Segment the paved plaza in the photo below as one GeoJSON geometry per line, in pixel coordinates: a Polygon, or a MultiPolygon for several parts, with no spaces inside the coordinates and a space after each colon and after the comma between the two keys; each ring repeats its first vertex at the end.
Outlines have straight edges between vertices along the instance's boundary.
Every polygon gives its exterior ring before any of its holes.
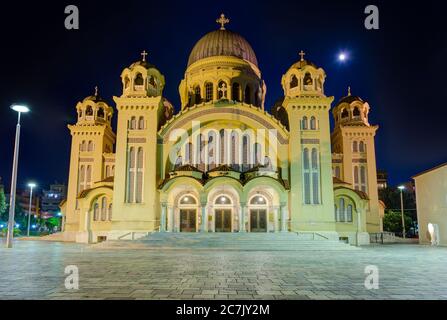
{"type": "Polygon", "coordinates": [[[4,249],[4,242],[0,242],[0,299],[307,299],[447,299],[447,248],[412,245],[389,245],[365,247],[359,250],[325,252],[301,251],[235,251],[213,250],[122,250],[100,249],[78,244],[31,241],[16,241],[13,249],[4,249]],[[78,266],[79,274],[79,290],[69,290],[65,288],[65,268],[70,265],[78,266]],[[369,265],[376,265],[379,271],[379,289],[366,290],[364,283],[366,276],[365,267],[369,265]]]}

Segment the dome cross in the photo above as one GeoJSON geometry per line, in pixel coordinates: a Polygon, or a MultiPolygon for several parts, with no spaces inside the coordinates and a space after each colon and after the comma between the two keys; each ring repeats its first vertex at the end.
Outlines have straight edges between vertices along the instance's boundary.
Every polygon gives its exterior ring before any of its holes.
{"type": "Polygon", "coordinates": [[[299,52],[300,58],[301,56],[300,61],[304,61],[305,52],[302,50],[299,52]]]}
{"type": "Polygon", "coordinates": [[[98,86],[96,86],[94,87],[95,91],[95,94],[94,94],[97,98],[99,94],[99,91],[98,86]]]}
{"type": "Polygon", "coordinates": [[[216,23],[219,23],[221,25],[220,30],[225,30],[225,24],[229,23],[231,21],[227,18],[226,18],[224,14],[222,13],[218,19],[217,18],[216,23]]]}
{"type": "Polygon", "coordinates": [[[144,62],[146,61],[146,57],[148,54],[144,49],[142,53],[141,54],[143,63],[144,62]]]}

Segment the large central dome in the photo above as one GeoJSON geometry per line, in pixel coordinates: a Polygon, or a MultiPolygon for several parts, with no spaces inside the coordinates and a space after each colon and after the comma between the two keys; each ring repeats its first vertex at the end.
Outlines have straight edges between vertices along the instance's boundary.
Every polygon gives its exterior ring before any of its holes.
{"type": "Polygon", "coordinates": [[[258,67],[256,56],[250,44],[240,35],[234,32],[223,29],[219,29],[211,32],[202,37],[196,44],[191,52],[188,62],[188,66],[201,59],[216,56],[232,56],[246,60],[252,63],[258,67]]]}

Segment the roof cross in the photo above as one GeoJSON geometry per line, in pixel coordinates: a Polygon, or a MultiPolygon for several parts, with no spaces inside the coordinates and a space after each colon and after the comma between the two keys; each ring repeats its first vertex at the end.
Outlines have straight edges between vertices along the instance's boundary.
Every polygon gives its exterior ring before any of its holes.
{"type": "Polygon", "coordinates": [[[99,91],[98,86],[95,86],[94,90],[95,88],[95,94],[93,94],[97,97],[99,93],[99,91]]]}
{"type": "Polygon", "coordinates": [[[301,58],[301,59],[299,60],[304,61],[305,52],[302,50],[299,52],[299,54],[301,58]]]}
{"type": "Polygon", "coordinates": [[[142,53],[141,54],[143,63],[144,62],[146,61],[146,57],[148,54],[144,49],[142,53]]]}
{"type": "Polygon", "coordinates": [[[220,30],[225,30],[225,24],[229,23],[231,21],[227,18],[226,18],[224,14],[222,13],[218,19],[217,18],[216,23],[219,23],[221,25],[220,30]]]}

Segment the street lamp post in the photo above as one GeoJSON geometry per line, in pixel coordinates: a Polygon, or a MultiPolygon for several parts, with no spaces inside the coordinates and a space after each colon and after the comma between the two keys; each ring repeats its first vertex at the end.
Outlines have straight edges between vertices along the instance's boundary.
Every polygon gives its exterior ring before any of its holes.
{"type": "Polygon", "coordinates": [[[30,235],[30,224],[31,220],[32,202],[33,188],[37,186],[36,185],[35,183],[29,183],[28,186],[30,189],[30,199],[29,204],[28,217],[27,234],[28,238],[30,235]]]}
{"type": "Polygon", "coordinates": [[[6,245],[7,248],[12,248],[12,244],[14,228],[15,203],[16,193],[17,174],[18,164],[19,149],[20,131],[20,121],[21,113],[25,113],[29,111],[28,107],[21,105],[14,105],[10,108],[17,112],[18,112],[18,119],[16,127],[15,145],[14,152],[13,163],[11,184],[10,197],[9,215],[7,236],[6,245]]]}
{"type": "Polygon", "coordinates": [[[403,235],[404,240],[406,237],[405,223],[404,214],[404,210],[403,195],[403,191],[405,188],[405,186],[399,186],[398,189],[400,190],[401,208],[401,217],[402,221],[403,235]]]}

